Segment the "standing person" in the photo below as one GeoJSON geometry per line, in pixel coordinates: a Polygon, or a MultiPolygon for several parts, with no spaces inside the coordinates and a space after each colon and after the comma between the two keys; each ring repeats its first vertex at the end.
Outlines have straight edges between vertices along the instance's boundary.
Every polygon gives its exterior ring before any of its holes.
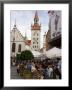
{"type": "Polygon", "coordinates": [[[52,79],[53,77],[53,70],[51,66],[48,66],[48,69],[49,79],[52,79]]]}
{"type": "Polygon", "coordinates": [[[34,62],[33,63],[32,61],[31,72],[34,72],[36,70],[34,62]]]}
{"type": "Polygon", "coordinates": [[[57,67],[58,66],[56,66],[54,71],[56,75],[56,78],[61,79],[61,73],[57,67]]]}
{"type": "Polygon", "coordinates": [[[57,69],[58,67],[60,74],[61,72],[61,61],[60,59],[57,65],[57,69]]]}
{"type": "Polygon", "coordinates": [[[44,80],[45,79],[49,79],[49,75],[48,68],[46,66],[43,71],[44,80]]]}
{"type": "Polygon", "coordinates": [[[17,66],[17,73],[19,74],[20,67],[19,69],[19,63],[17,66]]]}
{"type": "Polygon", "coordinates": [[[55,69],[55,65],[53,65],[53,79],[56,79],[55,69]]]}
{"type": "Polygon", "coordinates": [[[29,61],[27,64],[27,70],[31,71],[32,65],[33,64],[29,61]]]}

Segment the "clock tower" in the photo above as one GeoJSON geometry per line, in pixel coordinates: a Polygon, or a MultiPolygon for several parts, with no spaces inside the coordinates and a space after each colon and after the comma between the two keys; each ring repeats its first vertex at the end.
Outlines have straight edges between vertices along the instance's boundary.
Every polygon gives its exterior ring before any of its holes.
{"type": "Polygon", "coordinates": [[[34,23],[35,24],[31,25],[31,41],[32,41],[31,45],[31,49],[35,51],[39,51],[40,49],[40,37],[41,25],[39,23],[39,19],[37,11],[36,10],[34,19],[34,23]]]}

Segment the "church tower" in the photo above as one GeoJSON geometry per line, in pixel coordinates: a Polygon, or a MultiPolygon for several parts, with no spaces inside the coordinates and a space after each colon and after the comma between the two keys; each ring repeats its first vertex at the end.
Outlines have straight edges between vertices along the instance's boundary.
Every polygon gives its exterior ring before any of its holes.
{"type": "Polygon", "coordinates": [[[36,10],[34,19],[34,23],[35,24],[31,25],[31,43],[32,41],[31,46],[32,46],[31,49],[35,51],[39,51],[40,49],[40,37],[41,25],[39,23],[39,19],[37,11],[36,10]]]}

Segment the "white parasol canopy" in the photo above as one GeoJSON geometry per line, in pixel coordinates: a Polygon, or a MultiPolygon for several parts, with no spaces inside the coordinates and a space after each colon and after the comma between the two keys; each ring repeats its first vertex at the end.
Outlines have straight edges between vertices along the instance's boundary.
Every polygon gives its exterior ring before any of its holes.
{"type": "Polygon", "coordinates": [[[51,49],[47,51],[46,50],[46,55],[48,58],[61,57],[61,49],[55,47],[51,49]]]}
{"type": "Polygon", "coordinates": [[[42,60],[46,59],[47,57],[45,53],[41,53],[41,55],[39,56],[41,59],[42,60]]]}
{"type": "Polygon", "coordinates": [[[38,57],[42,54],[40,52],[36,51],[30,51],[33,53],[34,57],[38,57]]]}

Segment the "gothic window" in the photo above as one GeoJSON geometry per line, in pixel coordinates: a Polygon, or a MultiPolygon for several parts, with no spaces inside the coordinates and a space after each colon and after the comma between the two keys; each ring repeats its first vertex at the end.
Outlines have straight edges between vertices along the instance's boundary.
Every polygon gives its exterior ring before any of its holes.
{"type": "Polygon", "coordinates": [[[38,42],[37,43],[38,45],[38,42]]]}
{"type": "Polygon", "coordinates": [[[60,16],[56,15],[55,22],[55,30],[57,30],[58,23],[59,17],[60,16]]]}
{"type": "Polygon", "coordinates": [[[35,44],[35,42],[32,43],[35,44]]]}
{"type": "Polygon", "coordinates": [[[37,39],[38,41],[38,38],[37,39]]]}
{"type": "Polygon", "coordinates": [[[21,44],[19,44],[18,51],[19,52],[21,52],[21,44]]]}
{"type": "Polygon", "coordinates": [[[34,49],[34,46],[33,47],[34,49]]]}
{"type": "Polygon", "coordinates": [[[12,52],[15,52],[16,44],[14,42],[12,45],[12,52]]]}

